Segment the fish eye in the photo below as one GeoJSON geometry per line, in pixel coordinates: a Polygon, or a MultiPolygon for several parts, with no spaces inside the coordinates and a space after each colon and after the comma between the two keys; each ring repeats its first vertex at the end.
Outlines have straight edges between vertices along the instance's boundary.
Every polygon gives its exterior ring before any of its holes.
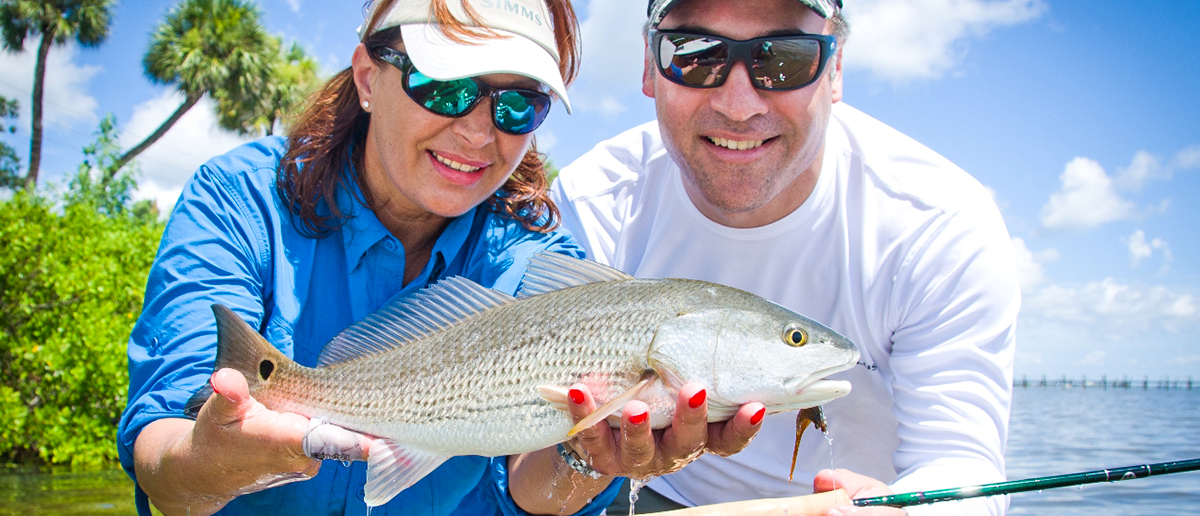
{"type": "Polygon", "coordinates": [[[800,347],[804,345],[808,342],[808,335],[806,330],[802,327],[796,324],[792,324],[785,327],[783,334],[783,339],[786,344],[795,347],[800,347]]]}

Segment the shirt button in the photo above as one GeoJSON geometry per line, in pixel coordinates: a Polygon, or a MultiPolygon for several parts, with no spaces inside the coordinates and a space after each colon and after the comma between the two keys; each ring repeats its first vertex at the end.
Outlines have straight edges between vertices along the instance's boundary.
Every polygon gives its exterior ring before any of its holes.
{"type": "Polygon", "coordinates": [[[394,240],[389,239],[385,241],[385,248],[390,251],[395,251],[396,247],[396,244],[394,240]]]}

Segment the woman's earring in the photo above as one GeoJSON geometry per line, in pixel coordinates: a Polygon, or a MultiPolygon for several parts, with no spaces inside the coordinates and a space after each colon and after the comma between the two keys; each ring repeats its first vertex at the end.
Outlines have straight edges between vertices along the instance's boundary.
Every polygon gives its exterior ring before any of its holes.
{"type": "Polygon", "coordinates": [[[370,102],[365,100],[362,102],[362,106],[364,110],[369,110],[370,106],[370,102]]]}

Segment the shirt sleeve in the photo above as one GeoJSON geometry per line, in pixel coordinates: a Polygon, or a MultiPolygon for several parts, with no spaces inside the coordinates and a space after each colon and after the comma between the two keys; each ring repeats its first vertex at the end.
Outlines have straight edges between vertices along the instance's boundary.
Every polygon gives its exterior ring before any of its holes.
{"type": "MultiPolygon", "coordinates": [[[[1005,480],[1004,456],[1011,401],[1016,319],[1020,308],[1020,294],[1011,242],[998,210],[986,203],[980,208],[949,215],[939,227],[932,229],[907,258],[907,273],[899,275],[893,292],[891,313],[897,316],[889,365],[893,373],[892,386],[899,444],[893,459],[899,476],[891,487],[898,493],[996,482],[1005,480]]],[[[911,515],[1003,515],[1008,501],[1002,496],[910,507],[911,515]]]]}
{"type": "Polygon", "coordinates": [[[235,182],[246,179],[245,175],[227,174],[206,167],[202,167],[185,187],[164,232],[156,259],[148,278],[143,310],[131,334],[128,346],[129,376],[129,402],[120,420],[118,432],[118,450],[122,466],[136,482],[133,467],[133,445],[144,425],[161,418],[182,417],[185,402],[210,377],[215,361],[216,327],[211,305],[218,302],[232,309],[257,328],[263,316],[264,285],[268,284],[268,249],[261,210],[255,209],[258,201],[235,182]]]}

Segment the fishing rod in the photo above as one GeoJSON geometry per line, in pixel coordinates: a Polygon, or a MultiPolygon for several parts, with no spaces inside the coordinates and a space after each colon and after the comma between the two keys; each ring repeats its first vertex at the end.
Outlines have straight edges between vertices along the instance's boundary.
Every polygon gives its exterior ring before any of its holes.
{"type": "Polygon", "coordinates": [[[885,506],[897,508],[943,501],[1002,495],[1031,491],[1104,482],[1114,482],[1151,476],[1200,470],[1200,459],[1185,460],[1133,466],[1027,479],[964,487],[889,495],[871,498],[861,498],[852,500],[854,505],[860,507],[885,506]]]}
{"type": "Polygon", "coordinates": [[[861,507],[883,506],[899,508],[945,501],[1011,494],[1030,491],[1105,482],[1112,482],[1152,476],[1200,470],[1200,459],[1192,459],[1042,477],[972,486],[897,494],[870,498],[850,499],[843,489],[799,497],[751,500],[695,507],[659,513],[660,516],[786,516],[822,515],[830,506],[851,505],[861,507]]]}

